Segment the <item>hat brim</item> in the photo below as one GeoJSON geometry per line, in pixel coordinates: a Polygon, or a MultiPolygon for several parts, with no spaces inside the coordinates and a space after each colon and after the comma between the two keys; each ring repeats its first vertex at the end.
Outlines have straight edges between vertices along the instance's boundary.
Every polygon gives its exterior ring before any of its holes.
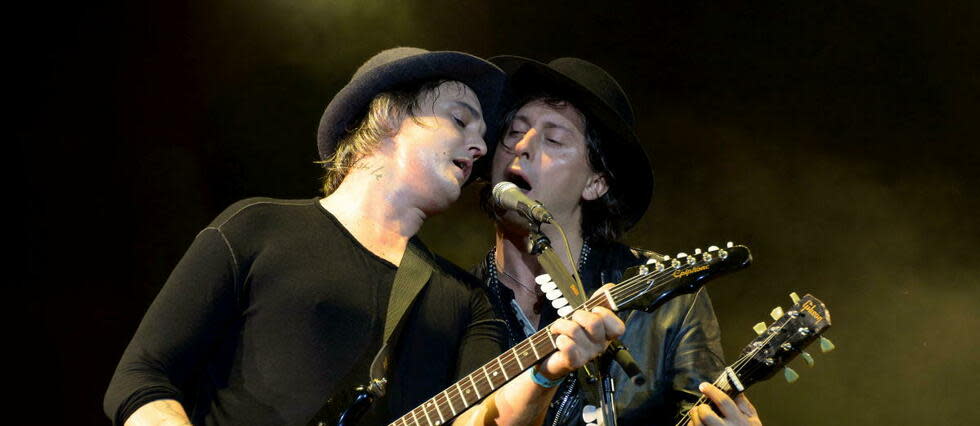
{"type": "MultiPolygon", "coordinates": [[[[339,141],[349,132],[353,130],[364,116],[371,101],[380,93],[415,83],[441,79],[459,81],[472,89],[479,100],[488,131],[497,127],[497,109],[506,78],[505,74],[496,66],[481,58],[461,52],[437,51],[408,56],[379,66],[352,80],[334,96],[321,117],[317,134],[318,149],[321,160],[327,160],[334,152],[339,141]]],[[[488,145],[495,142],[486,137],[488,145]]]]}
{"type": "Polygon", "coordinates": [[[546,64],[528,58],[507,55],[488,59],[506,72],[510,80],[509,103],[516,102],[524,95],[542,92],[562,97],[573,104],[591,118],[590,123],[597,125],[604,136],[602,144],[609,168],[618,183],[612,190],[617,192],[618,198],[625,201],[626,229],[630,228],[640,220],[648,208],[653,195],[654,177],[649,159],[632,127],[605,101],[570,77],[546,64]]]}

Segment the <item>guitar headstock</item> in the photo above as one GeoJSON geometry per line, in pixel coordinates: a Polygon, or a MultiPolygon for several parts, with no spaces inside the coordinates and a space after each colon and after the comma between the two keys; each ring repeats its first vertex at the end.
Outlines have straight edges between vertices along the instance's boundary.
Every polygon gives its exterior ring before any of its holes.
{"type": "Polygon", "coordinates": [[[743,349],[740,359],[733,368],[742,386],[746,387],[769,378],[782,368],[787,381],[792,383],[800,376],[786,365],[798,356],[802,356],[805,362],[811,367],[814,363],[813,358],[804,349],[819,338],[822,352],[829,352],[835,345],[821,335],[831,326],[830,313],[821,301],[809,294],[800,298],[794,293],[790,294],[795,304],[784,312],[781,307],[777,307],[769,314],[775,321],[767,327],[762,321],[753,328],[759,336],[743,349]]]}
{"type": "Polygon", "coordinates": [[[637,309],[651,312],[676,295],[695,292],[708,280],[722,274],[743,269],[751,264],[752,258],[750,250],[745,245],[735,245],[730,242],[723,248],[711,246],[706,250],[696,249],[693,254],[679,253],[674,257],[665,256],[660,259],[649,259],[647,264],[630,268],[625,271],[623,281],[617,285],[614,295],[618,310],[637,309]]]}

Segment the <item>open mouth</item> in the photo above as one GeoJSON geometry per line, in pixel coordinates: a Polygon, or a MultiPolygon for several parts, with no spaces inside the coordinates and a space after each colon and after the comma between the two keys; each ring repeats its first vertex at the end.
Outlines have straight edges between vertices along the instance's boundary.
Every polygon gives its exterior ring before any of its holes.
{"type": "Polygon", "coordinates": [[[460,159],[456,159],[452,161],[454,165],[460,169],[463,173],[464,179],[468,178],[471,168],[472,162],[460,159]]]}
{"type": "Polygon", "coordinates": [[[508,171],[505,176],[504,180],[515,184],[519,188],[525,191],[529,191],[533,188],[526,179],[522,176],[518,174],[508,171]]]}

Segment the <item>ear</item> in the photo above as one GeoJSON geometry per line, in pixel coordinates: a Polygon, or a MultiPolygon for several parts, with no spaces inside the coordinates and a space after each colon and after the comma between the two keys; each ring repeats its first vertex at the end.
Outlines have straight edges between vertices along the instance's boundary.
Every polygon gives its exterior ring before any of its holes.
{"type": "Polygon", "coordinates": [[[601,173],[593,173],[590,177],[582,191],[582,198],[587,201],[593,201],[603,196],[609,190],[605,175],[601,173]]]}

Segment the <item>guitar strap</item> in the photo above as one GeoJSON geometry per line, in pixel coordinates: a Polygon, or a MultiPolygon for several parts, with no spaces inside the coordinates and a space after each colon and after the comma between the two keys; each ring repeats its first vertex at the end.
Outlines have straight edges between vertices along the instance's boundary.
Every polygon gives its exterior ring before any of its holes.
{"type": "Polygon", "coordinates": [[[375,357],[370,369],[371,380],[370,391],[377,397],[383,396],[385,392],[386,376],[391,359],[392,348],[396,346],[399,334],[403,327],[405,314],[422,289],[430,279],[432,272],[432,258],[426,247],[418,239],[413,237],[409,242],[395,275],[392,287],[385,319],[384,334],[381,348],[375,357]]]}

